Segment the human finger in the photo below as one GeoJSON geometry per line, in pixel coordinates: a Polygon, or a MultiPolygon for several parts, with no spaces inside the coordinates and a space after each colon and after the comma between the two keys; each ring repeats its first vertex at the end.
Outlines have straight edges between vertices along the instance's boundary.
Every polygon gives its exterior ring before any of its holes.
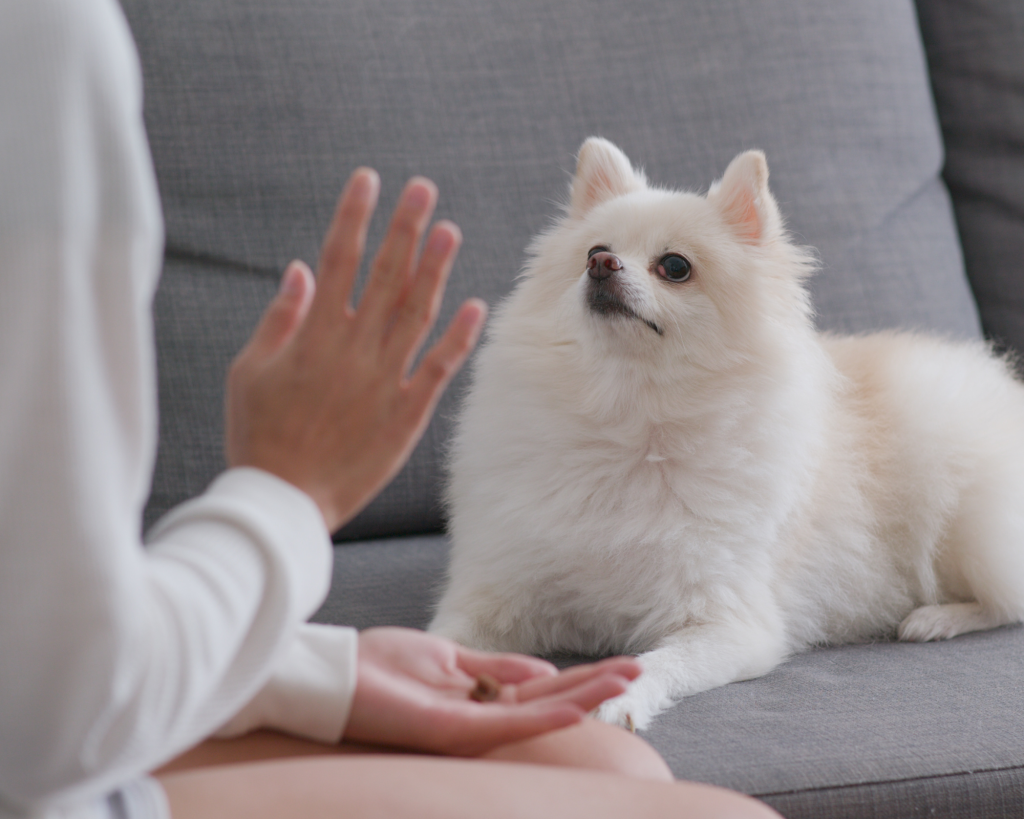
{"type": "Polygon", "coordinates": [[[357,311],[361,328],[370,333],[382,333],[390,323],[392,311],[402,295],[409,281],[420,240],[432,214],[437,200],[437,189],[433,182],[423,177],[414,177],[406,184],[391,219],[388,230],[374,260],[368,280],[357,311]]]}
{"type": "Polygon", "coordinates": [[[497,745],[515,741],[577,723],[588,713],[605,701],[626,692],[630,681],[619,675],[605,673],[565,691],[561,691],[546,697],[525,701],[493,701],[489,702],[457,701],[438,714],[437,724],[431,726],[429,733],[432,740],[437,740],[436,749],[458,754],[479,753],[497,745]]]}
{"type": "Polygon", "coordinates": [[[468,752],[457,747],[460,740],[471,744],[470,753],[478,753],[496,745],[512,742],[579,722],[587,714],[607,700],[620,695],[628,689],[629,680],[617,675],[603,674],[571,689],[548,697],[524,702],[464,702],[452,710],[453,719],[447,720],[452,732],[441,737],[454,753],[468,752]]]}
{"type": "Polygon", "coordinates": [[[322,246],[318,270],[318,296],[313,305],[313,314],[316,320],[334,322],[348,314],[352,291],[365,249],[368,227],[378,199],[380,183],[376,171],[361,166],[352,173],[339,198],[333,217],[322,246]]]}
{"type": "Polygon", "coordinates": [[[487,305],[479,299],[469,299],[462,305],[444,334],[427,353],[408,383],[408,400],[406,406],[406,423],[417,427],[433,410],[442,392],[468,356],[476,343],[487,314],[487,305]]]}
{"type": "Polygon", "coordinates": [[[636,679],[642,671],[640,664],[633,658],[623,657],[615,657],[595,663],[576,666],[563,671],[553,678],[538,678],[526,681],[516,687],[514,694],[520,702],[556,695],[588,683],[593,680],[605,676],[614,676],[629,681],[636,679]]]}
{"type": "Polygon", "coordinates": [[[282,346],[301,323],[308,311],[315,292],[315,284],[311,271],[302,261],[294,261],[285,269],[278,292],[264,313],[245,348],[244,354],[260,358],[270,355],[282,346]]]}
{"type": "Polygon", "coordinates": [[[628,690],[630,680],[617,674],[603,673],[591,679],[561,690],[557,690],[536,699],[519,700],[518,704],[524,706],[570,702],[585,712],[591,711],[607,700],[619,696],[628,690]]]}
{"type": "Polygon", "coordinates": [[[459,668],[474,678],[486,673],[502,684],[522,683],[537,677],[554,677],[558,675],[558,670],[553,664],[541,659],[520,654],[480,652],[459,646],[456,661],[459,668]]]}
{"type": "Polygon", "coordinates": [[[384,367],[390,371],[398,370],[403,376],[407,373],[426,336],[436,320],[448,278],[462,239],[461,233],[454,223],[442,220],[433,227],[425,243],[415,276],[407,288],[397,308],[391,331],[386,341],[384,367]]]}

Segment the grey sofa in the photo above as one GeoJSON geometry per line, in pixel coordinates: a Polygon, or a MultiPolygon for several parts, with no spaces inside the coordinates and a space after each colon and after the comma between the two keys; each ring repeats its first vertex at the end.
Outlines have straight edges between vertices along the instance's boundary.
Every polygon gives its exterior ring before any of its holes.
{"type": "MultiPolygon", "coordinates": [[[[586,136],[599,133],[618,143],[658,184],[705,188],[741,148],[760,147],[767,151],[774,190],[796,236],[819,249],[822,269],[812,285],[822,327],[846,332],[908,326],[962,338],[988,332],[998,344],[1024,350],[1024,5],[1014,0],[889,0],[631,0],[149,0],[122,0],[142,57],[146,88],[146,119],[165,210],[167,238],[163,279],[156,301],[162,438],[146,523],[203,488],[221,468],[222,378],[293,256],[313,263],[338,190],[354,165],[373,165],[383,176],[382,211],[389,209],[406,177],[421,172],[440,184],[440,215],[459,222],[466,237],[441,321],[470,293],[495,302],[512,286],[527,242],[563,202],[575,151],[586,136]]],[[[822,648],[797,657],[762,679],[727,686],[685,700],[656,722],[646,737],[664,754],[678,777],[715,783],[757,795],[789,817],[995,817],[1024,815],[1024,628],[1011,627],[930,645],[876,644],[822,648]]],[[[447,547],[440,497],[443,454],[465,377],[451,388],[410,463],[381,497],[337,535],[334,586],[317,619],[328,623],[426,625],[443,574],[447,547]]],[[[380,239],[384,218],[377,217],[371,240],[380,239]]]]}

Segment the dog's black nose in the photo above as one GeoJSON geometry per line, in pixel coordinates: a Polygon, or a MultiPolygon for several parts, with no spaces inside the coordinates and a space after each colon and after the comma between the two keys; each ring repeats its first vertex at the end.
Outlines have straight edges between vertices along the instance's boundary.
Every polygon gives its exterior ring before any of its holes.
{"type": "Polygon", "coordinates": [[[587,270],[590,277],[597,280],[607,279],[616,271],[622,270],[623,266],[621,260],[615,255],[608,251],[600,251],[590,256],[587,262],[587,270]]]}

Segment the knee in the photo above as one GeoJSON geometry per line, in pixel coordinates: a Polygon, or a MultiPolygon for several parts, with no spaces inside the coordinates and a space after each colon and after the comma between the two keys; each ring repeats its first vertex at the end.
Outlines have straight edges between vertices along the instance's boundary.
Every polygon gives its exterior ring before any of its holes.
{"type": "Polygon", "coordinates": [[[672,773],[658,752],[643,739],[621,728],[589,718],[575,726],[500,747],[484,755],[490,759],[577,768],[614,773],[632,778],[668,782],[673,781],[672,773]]]}
{"type": "Polygon", "coordinates": [[[647,741],[625,729],[593,719],[587,719],[581,726],[579,741],[595,748],[595,761],[600,764],[600,769],[639,779],[673,782],[675,778],[664,759],[647,741]]]}

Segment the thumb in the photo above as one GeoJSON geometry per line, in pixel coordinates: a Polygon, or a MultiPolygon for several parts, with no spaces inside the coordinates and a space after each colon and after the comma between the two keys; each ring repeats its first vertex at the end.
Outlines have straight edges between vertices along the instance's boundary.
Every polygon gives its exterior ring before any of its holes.
{"type": "Polygon", "coordinates": [[[315,288],[315,280],[309,268],[302,261],[292,261],[285,270],[278,293],[268,307],[248,344],[249,352],[261,357],[273,354],[290,338],[308,313],[315,288]]]}

